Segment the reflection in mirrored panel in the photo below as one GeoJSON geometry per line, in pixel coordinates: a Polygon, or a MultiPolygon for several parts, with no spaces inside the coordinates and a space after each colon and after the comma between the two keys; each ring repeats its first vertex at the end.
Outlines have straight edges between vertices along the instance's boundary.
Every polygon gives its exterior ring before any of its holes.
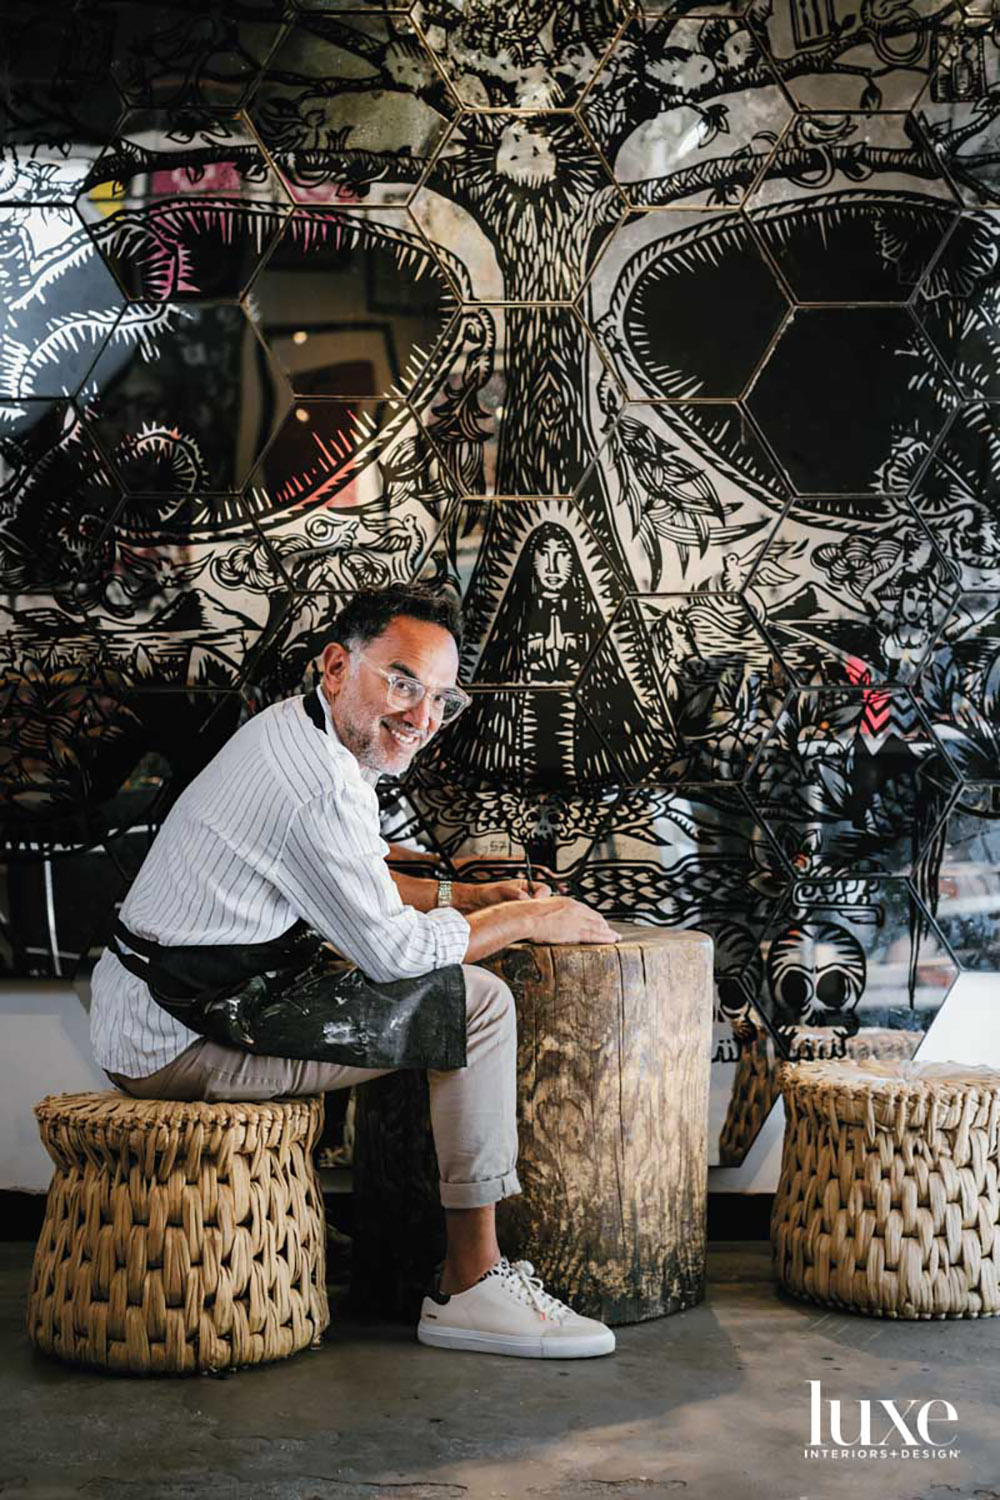
{"type": "Polygon", "coordinates": [[[911,461],[915,445],[929,446],[937,439],[955,405],[957,395],[935,349],[905,307],[860,305],[796,309],[782,330],[746,399],[749,409],[798,494],[813,496],[906,493],[913,480],[911,461]],[[841,440],[845,432],[852,434],[849,444],[841,440]]]}
{"type": "Polygon", "coordinates": [[[249,306],[261,334],[297,394],[363,398],[407,394],[426,367],[455,309],[454,293],[446,275],[405,211],[295,210],[255,282],[249,306]]]}
{"type": "Polygon", "coordinates": [[[739,207],[764,169],[792,111],[754,31],[736,19],[681,15],[679,5],[670,16],[640,14],[628,19],[583,107],[584,118],[606,152],[629,203],[637,208],[676,203],[690,207],[739,207]],[[637,119],[622,126],[620,98],[626,78],[649,75],[647,89],[657,90],[674,105],[652,114],[644,90],[636,90],[637,119]],[[733,158],[732,183],[720,191],[719,160],[733,158]],[[706,110],[699,98],[714,82],[713,103],[706,110]],[[753,89],[740,87],[740,76],[754,76],[753,89]]]}
{"type": "Polygon", "coordinates": [[[878,12],[853,6],[846,0],[792,0],[791,4],[771,7],[758,13],[751,22],[796,105],[810,111],[907,110],[914,106],[942,58],[951,55],[955,28],[961,24],[950,0],[923,0],[899,14],[894,7],[878,12]]]}
{"type": "Polygon", "coordinates": [[[802,686],[850,684],[855,687],[881,681],[910,683],[920,671],[959,592],[959,584],[912,505],[901,497],[859,497],[839,505],[795,501],[768,541],[767,550],[744,590],[744,598],[777,646],[788,669],[802,686]],[[844,511],[853,516],[850,533],[844,530],[844,511]]]}
{"type": "Polygon", "coordinates": [[[880,112],[796,116],[748,201],[748,215],[759,239],[799,303],[908,302],[956,220],[959,205],[943,167],[905,114],[880,112]],[[879,203],[857,189],[868,160],[885,162],[885,199],[879,203]],[[837,240],[837,255],[827,253],[832,236],[837,240]],[[895,174],[888,164],[898,164],[895,174]]]}
{"type": "Polygon", "coordinates": [[[935,839],[958,782],[954,769],[912,697],[907,692],[869,689],[861,692],[829,690],[794,694],[783,708],[756,757],[745,782],[746,794],[798,875],[819,878],[850,873],[911,874],[936,855],[935,839]]]}
{"type": "Polygon", "coordinates": [[[53,850],[43,858],[19,857],[0,869],[0,975],[79,982],[87,979],[109,937],[119,907],[157,829],[156,791],[167,773],[165,762],[158,767],[151,762],[137,769],[118,799],[125,819],[136,819],[126,831],[109,835],[101,844],[78,852],[53,850]]]}
{"type": "Polygon", "coordinates": [[[332,26],[319,14],[300,13],[270,56],[248,110],[255,130],[281,172],[295,201],[303,206],[364,204],[389,207],[407,202],[441,141],[454,111],[453,99],[406,13],[369,10],[340,15],[332,26]],[[386,159],[393,161],[393,171],[385,172],[386,159]]]}
{"type": "Polygon", "coordinates": [[[126,489],[134,493],[161,495],[240,489],[275,430],[286,405],[285,392],[267,353],[238,304],[130,303],[90,373],[82,393],[86,422],[126,489]]]}
{"type": "Polygon", "coordinates": [[[94,242],[131,298],[169,300],[192,297],[238,297],[246,288],[290,207],[285,189],[242,116],[192,109],[173,111],[129,110],[88,177],[75,205],[94,242]]]}
{"type": "Polygon", "coordinates": [[[716,1148],[715,1164],[735,1167],[742,1163],[779,1096],[775,1073],[780,1062],[813,1061],[842,1058],[859,1059],[909,1060],[922,1039],[920,1032],[881,1026],[862,1026],[848,1036],[826,1027],[799,1027],[786,1057],[752,1007],[746,1016],[725,1029],[716,1022],[710,1112],[710,1141],[716,1148]]]}
{"type": "Polygon", "coordinates": [[[571,307],[465,307],[412,394],[412,403],[466,495],[508,497],[567,495],[577,488],[598,446],[583,413],[593,400],[617,415],[622,393],[604,365],[582,321],[571,307]]]}
{"type": "Polygon", "coordinates": [[[1000,785],[964,785],[948,816],[934,917],[961,968],[982,971],[1000,970],[1000,785]]]}
{"type": "Polygon", "coordinates": [[[788,299],[744,216],[728,212],[696,213],[680,208],[633,213],[621,227],[597,265],[589,287],[590,320],[599,345],[632,400],[733,400],[743,393],[789,311],[788,299]],[[713,325],[721,307],[725,307],[725,337],[705,339],[705,328],[713,325]]]}
{"type": "Polygon", "coordinates": [[[624,554],[619,571],[639,592],[745,592],[749,603],[754,597],[745,587],[790,496],[784,481],[742,408],[732,403],[629,403],[612,427],[597,459],[575,498],[611,558],[624,554]]]}

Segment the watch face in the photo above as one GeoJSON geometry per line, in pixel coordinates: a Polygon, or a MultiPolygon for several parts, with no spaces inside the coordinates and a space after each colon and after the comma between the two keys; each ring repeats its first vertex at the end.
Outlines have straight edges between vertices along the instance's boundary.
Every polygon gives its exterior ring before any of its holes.
{"type": "Polygon", "coordinates": [[[438,884],[438,901],[437,903],[439,907],[450,906],[452,901],[452,882],[449,880],[441,880],[438,884]]]}

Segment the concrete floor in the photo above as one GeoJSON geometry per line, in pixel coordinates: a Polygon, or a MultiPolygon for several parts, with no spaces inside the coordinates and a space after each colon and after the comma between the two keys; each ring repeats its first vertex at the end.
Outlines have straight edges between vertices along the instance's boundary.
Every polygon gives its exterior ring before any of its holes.
{"type": "Polygon", "coordinates": [[[901,1324],[828,1313],[782,1298],[771,1283],[768,1246],[757,1242],[713,1247],[707,1301],[685,1314],[619,1330],[618,1352],[607,1360],[549,1363],[434,1351],[420,1347],[407,1327],[336,1320],[325,1347],[287,1362],[219,1378],[133,1381],[64,1368],[35,1354],[21,1330],[30,1245],[0,1245],[0,1495],[35,1500],[393,1500],[590,1500],[652,1500],[682,1496],[687,1500],[882,1500],[1000,1500],[1000,1431],[995,1404],[1000,1385],[1000,1321],[901,1324]],[[944,1398],[957,1408],[956,1459],[807,1459],[809,1380],[821,1379],[824,1394],[847,1402],[944,1398]]]}

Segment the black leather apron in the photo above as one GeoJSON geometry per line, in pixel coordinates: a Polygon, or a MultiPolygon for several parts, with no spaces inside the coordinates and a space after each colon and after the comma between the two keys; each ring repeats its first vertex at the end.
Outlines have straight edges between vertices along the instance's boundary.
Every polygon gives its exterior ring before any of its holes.
{"type": "MultiPolygon", "coordinates": [[[[466,1065],[466,1012],[464,976],[460,965],[453,964],[412,979],[377,984],[339,958],[317,933],[301,920],[278,937],[265,943],[224,945],[165,945],[132,933],[119,920],[109,945],[122,964],[146,983],[157,1003],[196,1033],[218,1043],[262,1055],[329,1062],[364,1068],[454,1068],[466,1065]]],[[[317,728],[326,733],[324,713],[315,695],[307,695],[304,707],[317,728]]]]}

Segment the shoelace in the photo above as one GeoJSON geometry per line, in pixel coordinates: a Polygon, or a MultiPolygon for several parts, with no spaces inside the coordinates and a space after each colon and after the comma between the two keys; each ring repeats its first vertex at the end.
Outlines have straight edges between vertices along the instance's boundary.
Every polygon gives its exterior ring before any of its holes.
{"type": "Polygon", "coordinates": [[[530,1303],[543,1318],[561,1323],[570,1311],[568,1306],[544,1290],[541,1278],[534,1275],[533,1263],[527,1261],[509,1262],[505,1258],[502,1262],[502,1273],[520,1300],[530,1303]]]}

